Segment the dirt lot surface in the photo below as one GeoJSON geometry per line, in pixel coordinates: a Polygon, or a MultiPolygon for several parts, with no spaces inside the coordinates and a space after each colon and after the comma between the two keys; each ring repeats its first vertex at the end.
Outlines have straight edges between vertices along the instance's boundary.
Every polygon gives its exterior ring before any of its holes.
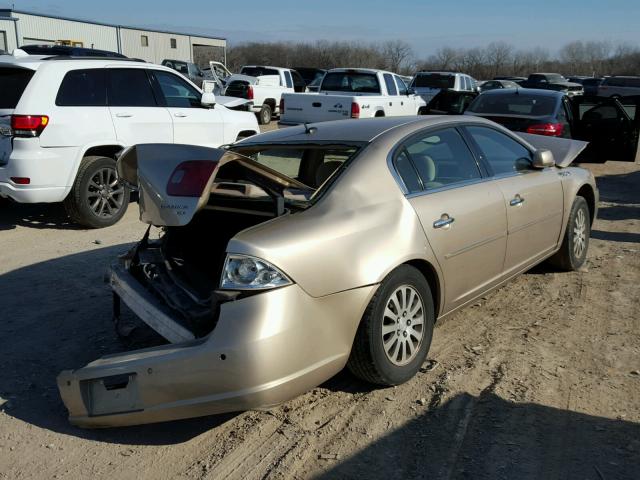
{"type": "Polygon", "coordinates": [[[462,479],[640,479],[640,166],[614,163],[589,167],[596,173],[601,194],[600,214],[595,224],[586,269],[575,273],[557,273],[542,265],[438,325],[428,360],[414,380],[396,388],[376,389],[356,380],[346,371],[308,393],[268,412],[249,412],[147,426],[105,430],[80,430],[69,425],[54,380],[59,370],[78,367],[102,355],[139,346],[134,338],[129,345],[117,339],[111,324],[111,298],[102,276],[109,261],[143,235],[134,203],[118,226],[96,231],[81,230],[67,223],[61,208],[54,206],[2,205],[0,215],[0,479],[54,478],[163,479],[397,478],[462,479]]]}

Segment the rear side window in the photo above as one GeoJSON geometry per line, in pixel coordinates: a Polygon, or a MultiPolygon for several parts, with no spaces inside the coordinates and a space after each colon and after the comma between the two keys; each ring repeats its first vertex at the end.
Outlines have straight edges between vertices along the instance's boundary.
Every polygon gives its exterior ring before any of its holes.
{"type": "Polygon", "coordinates": [[[147,73],[144,69],[108,69],[108,102],[110,106],[147,107],[157,106],[156,102],[147,73]]]}
{"type": "Polygon", "coordinates": [[[199,92],[180,77],[171,73],[160,71],[154,71],[154,74],[159,84],[167,106],[172,107],[193,108],[191,107],[201,108],[201,96],[199,92]]]}
{"type": "Polygon", "coordinates": [[[24,91],[35,72],[33,70],[18,68],[0,68],[0,108],[7,109],[14,109],[17,105],[24,91]]]}
{"type": "Polygon", "coordinates": [[[388,74],[384,74],[384,78],[388,94],[388,95],[392,96],[396,96],[397,94],[397,89],[393,79],[392,75],[388,74]]]}
{"type": "Polygon", "coordinates": [[[63,79],[56,98],[56,105],[61,106],[106,106],[106,73],[104,69],[86,69],[69,71],[63,79]]]}

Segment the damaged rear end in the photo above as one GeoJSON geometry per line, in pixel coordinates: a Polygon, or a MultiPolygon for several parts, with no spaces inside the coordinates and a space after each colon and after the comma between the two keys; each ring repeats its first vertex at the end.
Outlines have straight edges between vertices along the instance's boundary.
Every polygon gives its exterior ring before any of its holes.
{"type": "Polygon", "coordinates": [[[58,386],[72,423],[86,428],[131,425],[273,406],[304,392],[331,377],[345,365],[351,345],[342,340],[345,318],[358,318],[370,292],[366,289],[313,298],[283,272],[266,260],[227,252],[228,242],[240,232],[305,212],[316,189],[236,152],[195,146],[150,144],[131,147],[119,158],[118,169],[121,179],[139,188],[140,220],[163,230],[158,239],[150,239],[149,231],[139,243],[112,266],[108,277],[114,294],[116,317],[120,301],[168,341],[167,345],[103,357],[79,369],[60,373],[58,386]],[[319,338],[326,347],[309,350],[308,345],[319,338]]]}

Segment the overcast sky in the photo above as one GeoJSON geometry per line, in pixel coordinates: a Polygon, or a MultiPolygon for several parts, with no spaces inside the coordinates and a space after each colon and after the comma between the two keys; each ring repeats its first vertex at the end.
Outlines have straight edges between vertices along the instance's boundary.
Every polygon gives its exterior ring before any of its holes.
{"type": "Polygon", "coordinates": [[[16,0],[10,1],[0,0],[1,6],[37,12],[104,22],[197,33],[205,33],[227,38],[231,44],[257,40],[271,41],[288,40],[299,41],[325,39],[336,40],[380,41],[401,38],[412,46],[417,57],[426,57],[442,46],[462,47],[483,46],[493,41],[506,41],[518,48],[544,47],[553,53],[571,40],[606,40],[616,43],[640,44],[640,1],[636,0],[529,0],[525,1],[483,0],[432,1],[428,0],[327,0],[314,1],[288,0],[89,0],[16,0]]]}

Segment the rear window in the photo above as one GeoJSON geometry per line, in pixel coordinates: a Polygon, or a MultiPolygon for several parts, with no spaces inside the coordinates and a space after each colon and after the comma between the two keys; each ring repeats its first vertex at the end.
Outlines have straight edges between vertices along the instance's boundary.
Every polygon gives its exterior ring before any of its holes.
{"type": "Polygon", "coordinates": [[[61,106],[106,106],[106,80],[105,69],[87,69],[70,71],[64,77],[56,98],[56,105],[61,106]]]}
{"type": "Polygon", "coordinates": [[[366,73],[350,72],[331,72],[326,74],[321,85],[321,90],[326,91],[334,91],[358,93],[380,93],[380,86],[376,75],[372,73],[366,73]]]}
{"type": "Polygon", "coordinates": [[[14,109],[17,105],[24,91],[35,72],[33,70],[18,68],[0,68],[0,108],[5,109],[14,109]]]}
{"type": "Polygon", "coordinates": [[[266,68],[262,67],[243,67],[240,73],[248,76],[257,77],[269,75],[275,75],[279,76],[279,71],[275,69],[266,68]]]}
{"type": "Polygon", "coordinates": [[[454,88],[455,84],[455,77],[452,75],[430,74],[418,74],[414,81],[414,87],[423,88],[432,88],[443,89],[454,88]]]}
{"type": "Polygon", "coordinates": [[[487,114],[504,114],[519,115],[542,116],[549,116],[554,113],[557,103],[557,98],[549,96],[543,96],[529,95],[521,93],[513,93],[497,95],[485,94],[478,96],[474,102],[469,107],[468,111],[476,113],[487,114]]]}

